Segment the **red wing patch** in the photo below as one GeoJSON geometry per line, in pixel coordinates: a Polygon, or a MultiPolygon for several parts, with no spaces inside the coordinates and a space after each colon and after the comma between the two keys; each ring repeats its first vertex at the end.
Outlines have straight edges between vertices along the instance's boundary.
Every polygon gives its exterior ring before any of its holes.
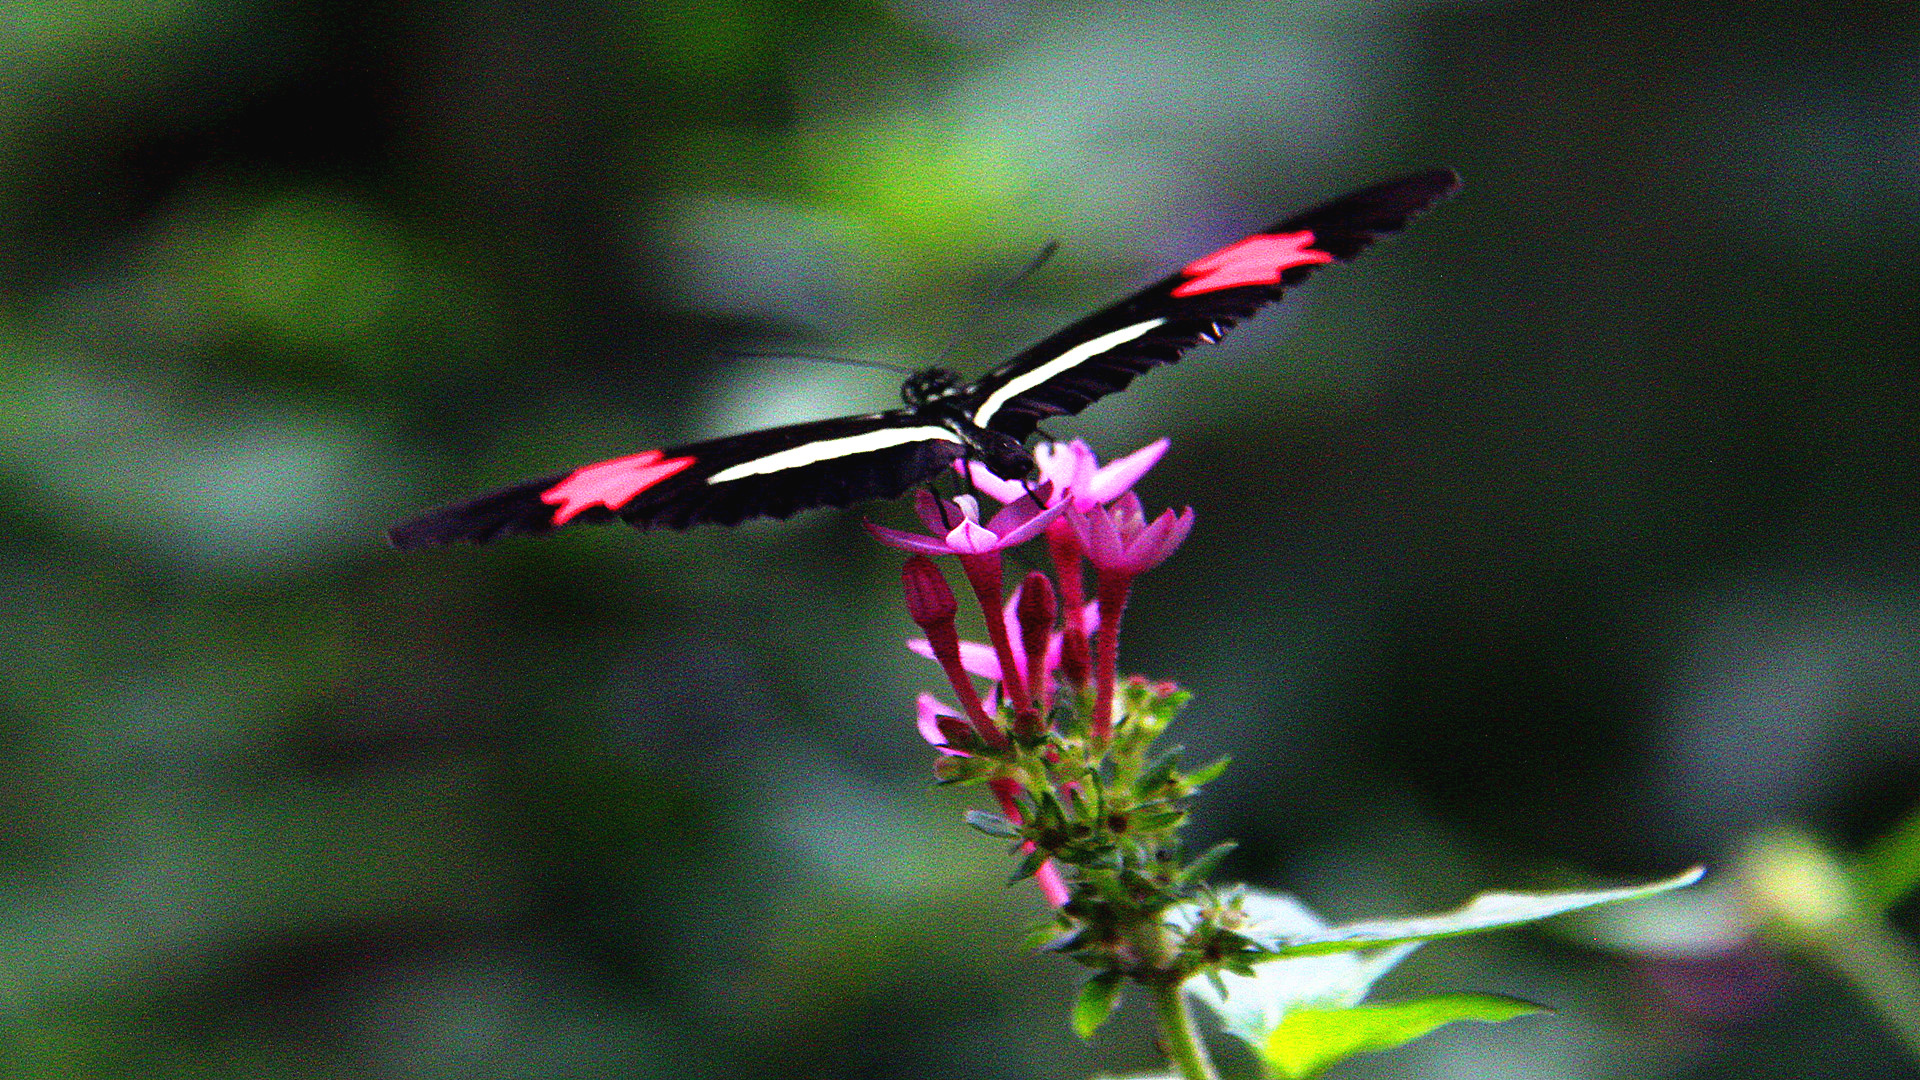
{"type": "Polygon", "coordinates": [[[554,526],[564,525],[584,510],[597,505],[617,511],[640,493],[670,478],[695,463],[694,457],[663,458],[661,450],[649,451],[583,466],[540,495],[542,501],[557,507],[553,517],[554,526]]]}
{"type": "Polygon", "coordinates": [[[1335,260],[1331,254],[1310,248],[1315,239],[1311,230],[1278,234],[1255,234],[1189,264],[1182,271],[1192,279],[1173,289],[1171,296],[1178,298],[1243,286],[1280,284],[1283,272],[1296,266],[1330,263],[1335,260]]]}

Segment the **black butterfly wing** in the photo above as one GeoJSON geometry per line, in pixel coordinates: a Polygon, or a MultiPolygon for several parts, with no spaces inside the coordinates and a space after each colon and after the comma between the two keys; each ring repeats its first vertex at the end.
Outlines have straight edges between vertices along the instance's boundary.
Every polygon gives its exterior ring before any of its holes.
{"type": "MultiPolygon", "coordinates": [[[[464,540],[483,542],[500,535],[545,533],[575,521],[607,522],[617,517],[637,527],[684,529],[699,523],[734,524],[753,517],[785,518],[801,510],[897,496],[933,476],[967,450],[967,443],[949,427],[907,409],[787,426],[623,457],[528,481],[408,520],[388,532],[396,547],[413,548],[464,540]]],[[[1415,215],[1458,189],[1458,177],[1449,170],[1435,170],[1376,185],[1295,216],[1190,264],[1177,274],[1063,329],[989,374],[948,402],[962,405],[974,424],[1023,441],[1041,418],[1078,412],[1094,400],[1124,388],[1141,372],[1177,360],[1185,349],[1222,333],[1309,276],[1314,266],[1349,260],[1373,241],[1401,230],[1415,215]]]]}
{"type": "Polygon", "coordinates": [[[783,426],[664,450],[651,450],[528,481],[411,519],[388,531],[394,546],[409,549],[461,541],[483,542],[508,534],[543,534],[575,521],[606,522],[619,518],[638,528],[685,529],[700,523],[732,525],[754,517],[786,518],[801,510],[897,496],[934,475],[965,452],[964,442],[948,428],[901,410],[783,426]]]}
{"type": "Polygon", "coordinates": [[[1413,217],[1458,190],[1459,178],[1452,170],[1437,169],[1378,184],[1298,214],[1190,264],[1181,271],[1050,336],[977,381],[967,392],[973,423],[1025,440],[1043,418],[1076,414],[1093,401],[1127,387],[1135,377],[1156,366],[1176,362],[1188,347],[1216,340],[1234,325],[1309,277],[1315,266],[1348,261],[1376,240],[1401,231],[1413,217]]]}

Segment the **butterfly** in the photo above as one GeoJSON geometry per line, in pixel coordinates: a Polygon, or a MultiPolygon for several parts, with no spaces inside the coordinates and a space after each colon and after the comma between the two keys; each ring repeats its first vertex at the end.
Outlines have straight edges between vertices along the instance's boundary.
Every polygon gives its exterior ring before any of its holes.
{"type": "Polygon", "coordinates": [[[625,521],[635,527],[685,529],[704,522],[730,526],[755,517],[785,518],[810,508],[897,497],[966,457],[1009,480],[1024,480],[1034,468],[1025,444],[1043,419],[1076,413],[1154,367],[1175,362],[1194,344],[1211,342],[1326,264],[1349,261],[1377,239],[1400,232],[1412,218],[1457,191],[1460,181],[1454,171],[1436,168],[1368,187],[1290,217],[1190,263],[1174,274],[1060,330],[969,384],[945,367],[917,371],[902,385],[903,408],[783,426],[618,457],[527,481],[413,518],[390,529],[390,541],[402,550],[514,534],[543,534],[575,522],[625,521]]]}

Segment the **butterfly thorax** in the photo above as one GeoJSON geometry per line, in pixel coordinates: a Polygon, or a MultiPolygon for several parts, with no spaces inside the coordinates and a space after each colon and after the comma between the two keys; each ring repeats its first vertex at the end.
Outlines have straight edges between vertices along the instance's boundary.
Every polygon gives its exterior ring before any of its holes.
{"type": "Polygon", "coordinates": [[[954,371],[940,367],[930,367],[915,372],[904,381],[900,395],[910,411],[921,418],[938,422],[961,437],[968,447],[968,455],[1005,479],[1021,479],[1031,474],[1034,463],[1022,440],[993,429],[981,427],[972,420],[972,403],[966,400],[968,389],[954,371]]]}
{"type": "Polygon", "coordinates": [[[1021,441],[1003,433],[989,429],[982,429],[969,424],[973,440],[972,447],[977,459],[996,475],[1008,480],[1023,480],[1030,476],[1035,468],[1035,460],[1021,441]]]}
{"type": "Polygon", "coordinates": [[[949,369],[938,367],[929,367],[915,372],[904,381],[901,388],[902,399],[909,408],[918,410],[933,402],[954,396],[964,387],[958,374],[949,369]]]}
{"type": "Polygon", "coordinates": [[[954,433],[965,446],[967,457],[984,465],[997,475],[1009,480],[1020,480],[1030,476],[1035,467],[1034,459],[1021,440],[1009,434],[976,424],[970,416],[972,404],[963,393],[955,392],[910,406],[910,412],[918,421],[935,423],[954,433]]]}

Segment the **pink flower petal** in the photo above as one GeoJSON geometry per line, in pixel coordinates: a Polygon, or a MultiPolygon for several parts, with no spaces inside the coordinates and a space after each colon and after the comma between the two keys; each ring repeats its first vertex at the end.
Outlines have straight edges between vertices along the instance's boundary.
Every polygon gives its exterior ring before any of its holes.
{"type": "Polygon", "coordinates": [[[1008,546],[998,534],[972,520],[965,520],[946,535],[948,550],[956,554],[981,555],[992,553],[1008,546]]]}
{"type": "Polygon", "coordinates": [[[957,717],[957,712],[947,706],[932,695],[924,692],[918,695],[916,702],[916,727],[923,738],[942,753],[952,756],[969,756],[963,752],[946,746],[944,734],[938,729],[937,718],[941,716],[957,717]]]}
{"type": "Polygon", "coordinates": [[[1111,501],[1128,492],[1136,482],[1158,463],[1170,447],[1170,440],[1163,437],[1099,469],[1087,480],[1077,486],[1075,496],[1103,504],[1111,501]]]}
{"type": "Polygon", "coordinates": [[[1163,542],[1171,549],[1176,549],[1184,543],[1193,529],[1196,519],[1196,515],[1191,507],[1185,507],[1177,517],[1175,525],[1163,542]]]}
{"type": "MultiPolygon", "coordinates": [[[[962,667],[970,674],[997,682],[1002,675],[996,652],[990,644],[963,640],[958,643],[962,667]]],[[[909,639],[906,644],[910,651],[927,659],[937,660],[927,639],[909,639]]]]}
{"type": "Polygon", "coordinates": [[[997,475],[978,461],[965,459],[955,462],[955,467],[969,477],[973,485],[1002,505],[1011,504],[1028,497],[1026,485],[1021,480],[1008,480],[997,475]]]}
{"type": "MultiPolygon", "coordinates": [[[[1068,503],[1063,501],[1033,513],[1032,517],[1010,531],[1001,533],[1000,549],[1015,547],[1038,535],[1054,520],[1062,515],[1068,509],[1068,503]]],[[[1008,511],[1016,510],[1020,504],[1008,508],[1008,511]]]]}
{"type": "Polygon", "coordinates": [[[1056,864],[1050,859],[1038,869],[1034,876],[1048,903],[1055,907],[1064,907],[1071,898],[1070,891],[1064,881],[1056,864]]]}
{"type": "Polygon", "coordinates": [[[1016,529],[1045,509],[1048,491],[1044,486],[1036,489],[1039,499],[1028,497],[1024,492],[1020,498],[1005,505],[988,520],[988,527],[997,534],[1006,534],[1016,529]]]}
{"type": "Polygon", "coordinates": [[[977,502],[964,495],[951,500],[941,498],[923,487],[915,495],[915,509],[929,532],[938,535],[946,535],[961,522],[966,520],[979,521],[977,502]]]}
{"type": "Polygon", "coordinates": [[[1098,569],[1119,565],[1124,556],[1124,547],[1109,512],[1104,508],[1096,508],[1089,513],[1083,514],[1075,507],[1068,513],[1087,557],[1098,569]]]}
{"type": "Polygon", "coordinates": [[[960,641],[962,667],[971,674],[997,682],[1001,679],[1001,671],[998,658],[992,645],[978,642],[960,641]]]}
{"type": "Polygon", "coordinates": [[[1175,512],[1169,509],[1165,511],[1151,523],[1145,526],[1130,546],[1135,554],[1160,546],[1176,526],[1177,520],[1175,512]]]}
{"type": "Polygon", "coordinates": [[[1057,488],[1064,490],[1076,490],[1092,476],[1098,465],[1097,459],[1083,439],[1075,439],[1068,443],[1048,443],[1035,447],[1035,459],[1042,476],[1054,482],[1057,488]]]}
{"type": "Polygon", "coordinates": [[[871,535],[881,542],[898,549],[924,555],[942,555],[953,554],[945,539],[897,530],[866,521],[864,525],[871,535]]]}
{"type": "Polygon", "coordinates": [[[1158,566],[1175,552],[1190,532],[1195,518],[1190,507],[1177,516],[1169,509],[1140,533],[1128,547],[1127,558],[1134,573],[1143,573],[1158,566]]]}

